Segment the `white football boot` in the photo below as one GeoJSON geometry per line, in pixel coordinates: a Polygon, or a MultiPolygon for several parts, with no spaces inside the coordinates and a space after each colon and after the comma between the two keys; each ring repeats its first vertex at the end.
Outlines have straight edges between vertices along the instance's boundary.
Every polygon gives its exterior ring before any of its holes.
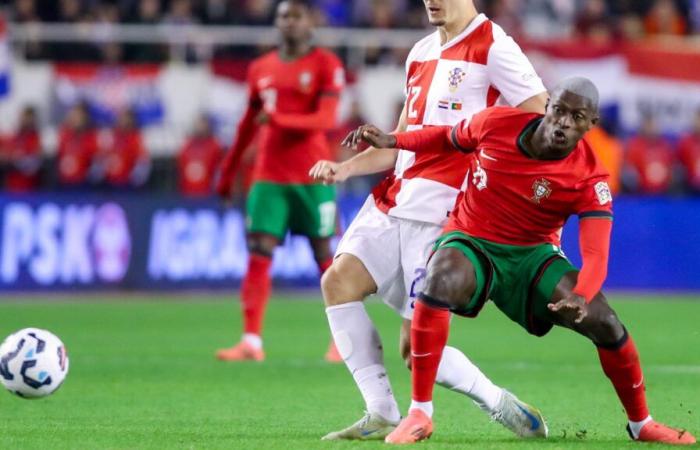
{"type": "Polygon", "coordinates": [[[515,395],[504,389],[503,390],[503,395],[495,411],[490,414],[491,419],[501,424],[518,436],[525,438],[546,438],[548,434],[548,429],[542,413],[536,408],[518,399],[515,395]]]}
{"type": "Polygon", "coordinates": [[[382,440],[392,431],[396,428],[399,422],[390,422],[378,414],[366,412],[362,418],[352,425],[342,430],[329,433],[322,438],[322,440],[382,440]]]}

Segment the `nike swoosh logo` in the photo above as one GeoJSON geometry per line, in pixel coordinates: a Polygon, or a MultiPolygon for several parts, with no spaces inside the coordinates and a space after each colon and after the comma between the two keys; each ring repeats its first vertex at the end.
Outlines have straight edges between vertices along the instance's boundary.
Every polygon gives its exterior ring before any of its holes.
{"type": "Polygon", "coordinates": [[[531,425],[529,430],[533,431],[539,428],[540,426],[540,421],[531,413],[524,408],[519,405],[515,404],[526,416],[529,420],[531,425]]]}
{"type": "Polygon", "coordinates": [[[494,161],[497,161],[497,159],[490,156],[486,154],[484,150],[482,149],[480,152],[480,154],[483,158],[494,161]]]}
{"type": "Polygon", "coordinates": [[[258,80],[258,85],[260,89],[264,89],[266,87],[271,84],[272,80],[272,76],[267,76],[258,80]]]}
{"type": "Polygon", "coordinates": [[[409,79],[407,84],[411,85],[415,81],[419,78],[420,78],[420,75],[414,75],[409,79]]]}
{"type": "Polygon", "coordinates": [[[636,389],[640,387],[640,385],[641,387],[644,381],[644,380],[643,376],[639,383],[633,384],[633,389],[636,389]]]}
{"type": "Polygon", "coordinates": [[[433,354],[429,352],[424,354],[419,354],[412,352],[411,351],[411,356],[414,357],[425,357],[430,355],[433,354]]]}
{"type": "Polygon", "coordinates": [[[367,436],[375,433],[379,430],[377,429],[373,430],[369,430],[365,431],[366,430],[361,431],[361,435],[364,436],[362,437],[367,436]]]}

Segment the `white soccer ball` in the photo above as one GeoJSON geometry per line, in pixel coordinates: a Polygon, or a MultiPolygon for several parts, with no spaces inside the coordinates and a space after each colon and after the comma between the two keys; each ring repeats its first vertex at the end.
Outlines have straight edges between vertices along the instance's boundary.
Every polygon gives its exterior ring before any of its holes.
{"type": "Polygon", "coordinates": [[[60,339],[48,331],[35,328],[26,328],[9,335],[0,346],[0,382],[11,392],[23,398],[40,398],[50,395],[59,388],[65,379],[69,368],[69,360],[64,346],[60,339]]]}

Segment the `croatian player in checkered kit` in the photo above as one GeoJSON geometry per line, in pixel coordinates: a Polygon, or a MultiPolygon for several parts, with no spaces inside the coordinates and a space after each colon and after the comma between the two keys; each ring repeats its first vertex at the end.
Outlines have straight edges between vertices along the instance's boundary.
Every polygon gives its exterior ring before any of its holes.
{"type": "MultiPolygon", "coordinates": [[[[431,248],[466,184],[467,168],[473,157],[456,153],[448,155],[420,154],[404,150],[371,148],[344,162],[319,161],[309,172],[312,177],[330,184],[344,181],[349,177],[385,171],[394,166],[394,173],[377,185],[339,243],[334,262],[322,278],[322,288],[330,328],[337,346],[366,403],[366,414],[357,422],[342,430],[328,434],[324,439],[382,439],[397,426],[400,416],[383,361],[382,343],[362,301],[375,292],[403,317],[400,342],[401,355],[410,364],[410,325],[413,313],[413,303],[425,275],[425,264],[431,248]]],[[[529,112],[544,113],[547,96],[543,83],[520,48],[500,27],[477,12],[471,0],[424,0],[429,20],[438,30],[414,45],[406,61],[406,100],[396,131],[409,131],[434,126],[451,126],[495,104],[509,104],[529,112]]],[[[539,411],[493,383],[459,350],[448,346],[444,350],[437,377],[438,384],[469,397],[492,418],[521,437],[545,437],[548,430],[539,411]]]]}

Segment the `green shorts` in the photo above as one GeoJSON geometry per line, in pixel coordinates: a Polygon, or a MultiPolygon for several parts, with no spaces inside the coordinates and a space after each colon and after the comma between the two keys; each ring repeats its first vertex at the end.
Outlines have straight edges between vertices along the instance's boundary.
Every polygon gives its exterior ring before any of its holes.
{"type": "Polygon", "coordinates": [[[334,236],[336,228],[336,216],[335,187],[318,184],[282,184],[267,182],[254,182],[247,198],[246,207],[246,230],[250,233],[261,233],[275,236],[282,240],[288,231],[312,238],[324,238],[334,236]]]}
{"type": "Polygon", "coordinates": [[[450,232],[440,237],[434,247],[434,251],[440,248],[457,248],[468,258],[475,268],[477,287],[466,307],[453,312],[460,315],[475,317],[488,299],[492,300],[501,311],[532,334],[543,337],[554,326],[548,318],[547,306],[550,302],[556,286],[566,273],[578,271],[569,261],[558,246],[550,244],[523,246],[499,244],[482,239],[472,237],[460,232],[450,232]]]}

